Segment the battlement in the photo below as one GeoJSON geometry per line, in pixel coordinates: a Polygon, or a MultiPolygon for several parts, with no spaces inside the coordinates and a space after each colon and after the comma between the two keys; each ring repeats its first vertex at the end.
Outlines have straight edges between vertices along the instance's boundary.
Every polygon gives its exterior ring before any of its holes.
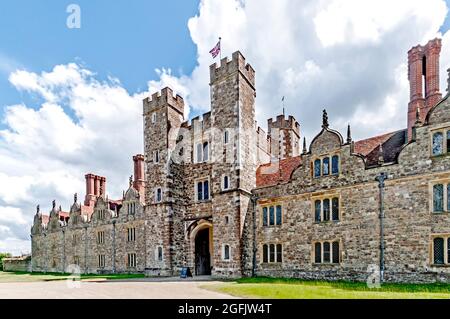
{"type": "Polygon", "coordinates": [[[240,51],[237,51],[232,54],[232,59],[230,62],[227,57],[222,59],[219,68],[216,62],[210,66],[210,82],[211,84],[227,76],[236,72],[240,72],[254,88],[255,84],[255,72],[251,65],[246,62],[245,58],[240,51]]]}
{"type": "Polygon", "coordinates": [[[171,106],[183,114],[184,114],[184,102],[183,98],[179,95],[173,96],[173,90],[168,87],[166,87],[160,91],[162,92],[157,92],[153,93],[150,97],[144,99],[144,115],[151,111],[160,107],[169,105],[171,106]]]}
{"type": "Polygon", "coordinates": [[[275,128],[280,129],[290,129],[294,131],[299,137],[300,135],[300,125],[293,116],[290,115],[287,119],[284,115],[277,115],[275,122],[272,118],[268,119],[268,132],[269,136],[271,133],[271,129],[275,128]]]}

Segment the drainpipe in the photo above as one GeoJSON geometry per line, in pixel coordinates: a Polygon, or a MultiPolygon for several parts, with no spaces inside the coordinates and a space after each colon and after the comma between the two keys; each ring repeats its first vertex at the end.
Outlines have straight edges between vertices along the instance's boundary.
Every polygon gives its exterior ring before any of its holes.
{"type": "Polygon", "coordinates": [[[253,232],[253,249],[252,268],[252,277],[256,277],[256,260],[257,252],[256,233],[256,209],[258,197],[257,195],[252,195],[251,199],[253,206],[252,214],[253,232]]]}
{"type": "Polygon", "coordinates": [[[385,180],[389,178],[388,177],[383,171],[379,176],[375,177],[378,182],[379,192],[379,200],[380,206],[379,204],[380,210],[379,216],[380,222],[380,283],[383,283],[384,279],[385,264],[384,255],[385,246],[384,239],[384,220],[385,216],[384,211],[384,194],[385,180]]]}

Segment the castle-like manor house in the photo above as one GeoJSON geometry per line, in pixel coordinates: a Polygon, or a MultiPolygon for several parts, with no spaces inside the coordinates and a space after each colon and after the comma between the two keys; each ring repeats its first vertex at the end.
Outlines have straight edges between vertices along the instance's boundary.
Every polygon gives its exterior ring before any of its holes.
{"type": "Polygon", "coordinates": [[[188,122],[184,118],[184,101],[166,88],[143,101],[145,155],[134,156],[134,176],[122,199],[112,200],[106,196],[106,178],[91,174],[86,175],[86,195],[83,203],[75,196],[70,212],[64,212],[54,204],[49,216],[36,212],[32,229],[32,271],[62,272],[76,264],[85,273],[145,273],[152,276],[178,275],[182,267],[190,267],[195,275],[230,277],[258,275],[327,279],[365,280],[379,266],[386,281],[420,282],[450,279],[450,106],[449,92],[443,99],[439,89],[439,58],[442,40],[434,39],[424,46],[416,46],[408,52],[410,95],[407,129],[353,142],[349,126],[346,138],[331,128],[325,110],[321,130],[308,146],[300,136],[300,124],[291,116],[281,115],[269,120],[267,134],[255,123],[255,72],[239,52],[210,67],[211,111],[188,122]]]}

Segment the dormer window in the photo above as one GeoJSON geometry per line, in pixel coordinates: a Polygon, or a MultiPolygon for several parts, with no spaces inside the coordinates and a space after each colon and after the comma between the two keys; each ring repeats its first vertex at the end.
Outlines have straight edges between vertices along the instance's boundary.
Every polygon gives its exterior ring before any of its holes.
{"type": "Polygon", "coordinates": [[[313,175],[316,179],[322,176],[339,175],[339,157],[338,155],[335,155],[331,156],[325,156],[321,158],[315,159],[313,163],[313,175]]]}

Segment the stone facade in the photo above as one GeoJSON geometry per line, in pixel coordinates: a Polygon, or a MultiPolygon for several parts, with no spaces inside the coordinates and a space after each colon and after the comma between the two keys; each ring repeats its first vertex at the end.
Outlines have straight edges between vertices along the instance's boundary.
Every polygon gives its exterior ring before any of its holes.
{"type": "Polygon", "coordinates": [[[424,47],[415,47],[409,53],[411,92],[411,102],[408,107],[408,124],[407,129],[356,142],[352,140],[350,126],[345,141],[340,133],[330,128],[327,112],[323,114],[322,129],[308,146],[305,141],[300,152],[300,124],[291,116],[280,115],[268,121],[268,135],[255,123],[255,72],[240,52],[235,52],[230,61],[226,58],[210,67],[211,111],[188,122],[184,120],[184,100],[167,88],[144,100],[144,155],[134,155],[134,178],[120,200],[110,200],[106,195],[106,179],[92,174],[86,175],[86,197],[83,205],[79,204],[76,195],[69,213],[65,213],[54,204],[49,216],[37,212],[32,230],[32,271],[62,272],[75,263],[83,273],[145,273],[151,276],[177,275],[183,267],[190,267],[195,275],[209,275],[228,278],[255,275],[295,277],[314,279],[330,279],[366,280],[371,275],[380,275],[387,281],[426,282],[450,279],[450,185],[450,129],[450,102],[448,93],[442,100],[436,89],[440,40],[433,40],[424,47]],[[418,104],[417,83],[426,74],[428,84],[423,108],[418,104]],[[417,68],[424,61],[429,61],[424,75],[417,68]],[[442,210],[438,196],[441,186],[446,188],[441,197],[442,210]],[[414,50],[422,52],[413,59],[414,50]],[[388,177],[383,183],[379,182],[381,176],[388,177]]]}

